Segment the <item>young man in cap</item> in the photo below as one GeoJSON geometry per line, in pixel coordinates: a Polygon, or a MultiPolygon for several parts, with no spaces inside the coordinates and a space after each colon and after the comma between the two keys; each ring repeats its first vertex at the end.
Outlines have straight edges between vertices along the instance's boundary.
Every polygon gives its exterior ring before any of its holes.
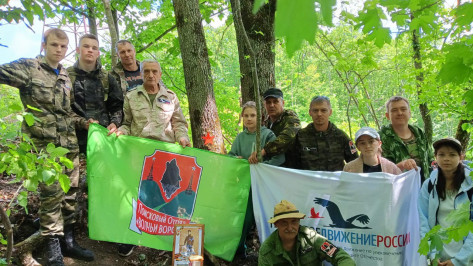
{"type": "MultiPolygon", "coordinates": [[[[280,154],[286,153],[294,142],[295,137],[300,128],[300,120],[295,112],[284,108],[283,92],[277,88],[271,88],[263,93],[264,105],[268,116],[264,122],[265,126],[273,131],[276,136],[276,139],[267,143],[261,151],[262,158],[266,155],[270,157],[280,154]]],[[[258,159],[256,156],[256,151],[248,159],[250,163],[258,163],[258,159]]],[[[283,164],[284,167],[287,164],[283,164]]]]}
{"type": "Polygon", "coordinates": [[[297,210],[293,203],[283,200],[274,207],[274,217],[267,222],[273,223],[277,229],[263,243],[259,251],[258,266],[283,265],[301,265],[299,266],[309,265],[314,266],[323,265],[323,261],[327,261],[335,265],[347,266],[356,265],[353,259],[342,249],[338,248],[332,244],[325,238],[317,233],[314,229],[299,225],[301,220],[306,216],[297,210]]]}
{"type": "Polygon", "coordinates": [[[382,142],[382,156],[395,163],[403,171],[407,171],[413,169],[417,169],[417,166],[421,167],[421,182],[429,177],[430,173],[430,165],[434,158],[431,146],[422,130],[417,126],[408,124],[411,114],[409,103],[406,98],[398,96],[393,96],[386,102],[386,118],[391,122],[388,126],[383,126],[379,132],[382,142]]]}
{"type": "Polygon", "coordinates": [[[303,129],[298,132],[291,153],[289,166],[298,169],[318,171],[341,171],[346,163],[358,158],[356,147],[346,133],[336,127],[329,119],[332,113],[332,110],[329,98],[325,96],[315,96],[310,103],[309,113],[312,118],[313,122],[303,129]]]}

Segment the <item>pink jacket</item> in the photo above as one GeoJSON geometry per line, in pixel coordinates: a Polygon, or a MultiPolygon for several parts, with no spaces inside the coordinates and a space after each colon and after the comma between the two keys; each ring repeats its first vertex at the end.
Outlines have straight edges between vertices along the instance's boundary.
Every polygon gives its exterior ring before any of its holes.
{"type": "MultiPolygon", "coordinates": [[[[402,172],[395,164],[388,160],[380,156],[378,156],[381,166],[382,172],[393,174],[397,175],[402,173],[402,172]]],[[[345,165],[343,171],[347,172],[358,173],[363,173],[363,162],[362,157],[360,157],[350,162],[345,165]]]]}

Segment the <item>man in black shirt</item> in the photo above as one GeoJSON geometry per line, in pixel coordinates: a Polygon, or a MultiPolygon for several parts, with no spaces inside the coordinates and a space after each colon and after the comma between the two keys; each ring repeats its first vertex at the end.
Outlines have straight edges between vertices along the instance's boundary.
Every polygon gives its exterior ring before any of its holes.
{"type": "Polygon", "coordinates": [[[135,49],[133,45],[130,41],[126,40],[121,40],[117,42],[117,52],[120,59],[116,66],[112,69],[112,74],[120,84],[124,97],[126,93],[137,86],[142,85],[143,81],[140,70],[140,62],[136,60],[136,53],[135,49]]]}

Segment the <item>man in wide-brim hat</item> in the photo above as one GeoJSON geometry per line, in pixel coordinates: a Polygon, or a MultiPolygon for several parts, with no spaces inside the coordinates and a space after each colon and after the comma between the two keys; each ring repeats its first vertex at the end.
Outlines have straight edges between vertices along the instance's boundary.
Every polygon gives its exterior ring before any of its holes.
{"type": "Polygon", "coordinates": [[[285,200],[283,200],[274,207],[274,216],[268,222],[274,224],[277,229],[265,240],[260,249],[258,263],[259,266],[270,265],[321,265],[324,260],[328,261],[334,266],[338,265],[347,266],[356,265],[353,259],[342,249],[338,248],[332,244],[325,238],[317,233],[314,229],[303,226],[300,226],[300,220],[304,218],[305,214],[296,209],[295,205],[285,200]]]}

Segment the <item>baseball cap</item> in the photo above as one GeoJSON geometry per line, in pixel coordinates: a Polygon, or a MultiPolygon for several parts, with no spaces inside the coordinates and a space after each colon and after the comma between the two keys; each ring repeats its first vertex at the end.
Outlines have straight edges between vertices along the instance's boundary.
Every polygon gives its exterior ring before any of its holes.
{"type": "Polygon", "coordinates": [[[376,130],[370,127],[362,127],[362,128],[358,130],[355,134],[355,142],[363,135],[367,135],[375,139],[380,139],[380,137],[376,130]]]}
{"type": "Polygon", "coordinates": [[[459,153],[461,153],[462,147],[461,143],[456,139],[455,138],[447,137],[448,138],[443,138],[436,141],[433,144],[434,149],[437,150],[444,144],[449,144],[449,145],[454,147],[459,153]]]}
{"type": "Polygon", "coordinates": [[[283,93],[280,89],[276,88],[270,88],[263,93],[263,98],[264,100],[270,97],[276,98],[280,98],[283,99],[283,93]]]}

